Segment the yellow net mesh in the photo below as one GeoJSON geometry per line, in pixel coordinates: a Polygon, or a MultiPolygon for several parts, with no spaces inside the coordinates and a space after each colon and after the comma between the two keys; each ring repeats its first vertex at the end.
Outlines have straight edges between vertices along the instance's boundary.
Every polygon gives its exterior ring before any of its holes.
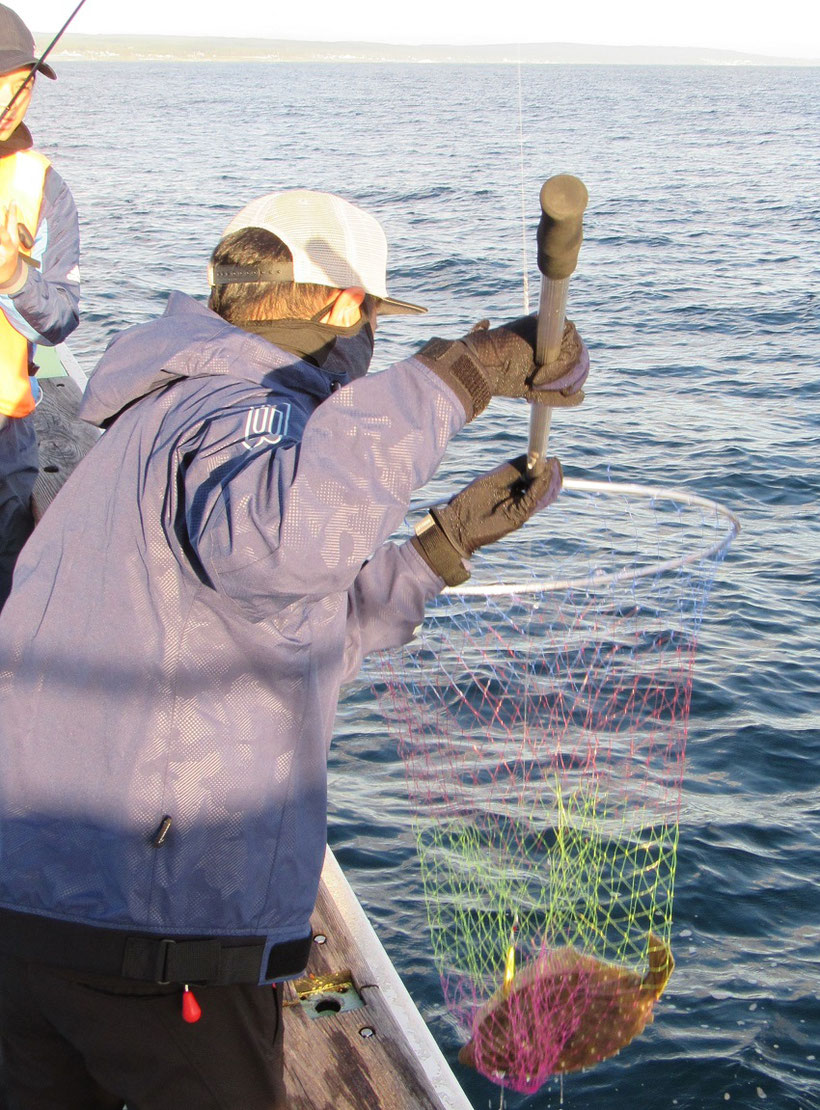
{"type": "Polygon", "coordinates": [[[583,483],[563,496],[564,513],[546,512],[475,562],[470,584],[438,598],[414,644],[383,657],[378,688],[385,716],[398,738],[416,814],[416,829],[432,943],[448,1006],[469,1040],[464,1060],[498,1082],[520,1091],[534,1091],[553,1073],[588,1066],[622,1048],[645,1024],[672,968],[670,942],[680,799],[697,631],[714,572],[737,528],[733,518],[718,506],[689,495],[583,483]]]}

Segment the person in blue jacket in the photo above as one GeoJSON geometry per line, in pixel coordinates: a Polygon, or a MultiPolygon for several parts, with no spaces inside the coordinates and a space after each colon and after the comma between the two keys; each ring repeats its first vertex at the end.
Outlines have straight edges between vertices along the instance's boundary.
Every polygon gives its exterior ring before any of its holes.
{"type": "MultiPolygon", "coordinates": [[[[37,344],[54,345],[62,341],[76,328],[79,318],[79,238],[77,210],[68,187],[44,156],[33,149],[32,137],[24,122],[35,82],[31,72],[37,65],[32,34],[14,10],[0,4],[0,609],[9,593],[16,558],[33,527],[31,497],[39,468],[37,444],[32,415],[40,391],[35,378],[37,344]]],[[[57,76],[49,64],[41,63],[37,71],[54,80],[57,76]]]]}
{"type": "Polygon", "coordinates": [[[230,224],[210,259],[211,307],[174,292],[162,317],[115,337],[90,380],[80,414],[105,432],[65,485],[20,556],[14,587],[0,621],[0,1028],[11,1093],[21,1107],[268,1110],[285,1106],[279,983],[304,971],[311,941],[310,925],[326,846],[326,764],[339,691],[369,652],[410,640],[430,598],[468,575],[471,552],[517,527],[559,494],[562,471],[554,458],[530,478],[520,458],[482,476],[433,512],[418,534],[399,544],[388,539],[401,527],[412,493],[432,477],[451,438],[498,394],[569,406],[582,400],[589,356],[571,324],[558,363],[535,367],[533,317],[450,341],[433,339],[414,356],[367,377],[377,320],[386,314],[424,311],[386,293],[386,239],[378,221],[338,195],[293,189],[254,200],[230,224]]]}

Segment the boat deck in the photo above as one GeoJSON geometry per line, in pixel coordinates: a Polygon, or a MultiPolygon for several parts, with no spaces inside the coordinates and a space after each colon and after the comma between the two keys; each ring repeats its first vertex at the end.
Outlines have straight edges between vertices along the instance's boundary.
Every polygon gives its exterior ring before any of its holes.
{"type": "Polygon", "coordinates": [[[332,853],[328,849],[316,910],[313,918],[314,946],[307,977],[285,986],[286,1012],[285,1038],[286,1082],[294,1110],[470,1110],[470,1105],[379,942],[332,853]]]}

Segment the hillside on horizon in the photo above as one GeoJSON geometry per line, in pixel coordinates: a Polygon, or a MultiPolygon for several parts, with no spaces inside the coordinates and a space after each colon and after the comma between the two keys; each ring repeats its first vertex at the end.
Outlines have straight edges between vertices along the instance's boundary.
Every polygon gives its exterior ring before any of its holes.
{"type": "MultiPolygon", "coordinates": [[[[705,48],[678,48],[643,46],[616,46],[561,43],[478,45],[406,45],[385,43],[296,41],[248,38],[223,38],[123,35],[97,35],[68,33],[60,41],[50,56],[58,60],[104,61],[275,62],[399,62],[477,64],[509,64],[688,65],[771,65],[790,66],[820,65],[820,59],[797,59],[705,48]]],[[[39,50],[44,50],[53,34],[42,32],[35,35],[39,50]]]]}

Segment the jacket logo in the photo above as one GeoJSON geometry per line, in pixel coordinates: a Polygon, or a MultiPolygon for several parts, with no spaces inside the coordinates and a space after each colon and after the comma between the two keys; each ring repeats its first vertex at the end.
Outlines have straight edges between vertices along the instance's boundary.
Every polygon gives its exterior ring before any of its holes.
{"type": "Polygon", "coordinates": [[[290,415],[291,407],[288,403],[280,405],[269,405],[256,407],[250,410],[247,415],[245,429],[244,444],[248,450],[257,449],[264,445],[277,445],[287,433],[290,415]]]}

